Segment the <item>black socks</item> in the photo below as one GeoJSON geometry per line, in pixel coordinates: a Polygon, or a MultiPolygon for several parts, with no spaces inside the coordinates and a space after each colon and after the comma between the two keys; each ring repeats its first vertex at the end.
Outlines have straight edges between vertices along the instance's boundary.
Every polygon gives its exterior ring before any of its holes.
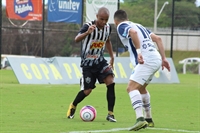
{"type": "Polygon", "coordinates": [[[114,112],[113,111],[115,103],[115,91],[114,86],[115,88],[115,83],[113,83],[107,86],[107,95],[108,107],[108,111],[114,112]]]}
{"type": "Polygon", "coordinates": [[[72,104],[75,106],[77,106],[77,104],[81,102],[87,95],[86,96],[83,90],[81,90],[77,95],[72,104]]]}

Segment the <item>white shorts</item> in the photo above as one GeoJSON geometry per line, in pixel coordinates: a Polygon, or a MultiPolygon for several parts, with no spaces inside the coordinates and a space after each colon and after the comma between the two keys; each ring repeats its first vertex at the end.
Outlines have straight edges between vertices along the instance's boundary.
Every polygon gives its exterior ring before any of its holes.
{"type": "Polygon", "coordinates": [[[132,73],[130,77],[130,80],[132,80],[142,85],[146,84],[144,83],[149,84],[153,77],[156,72],[157,71],[158,71],[161,66],[162,61],[160,59],[158,60],[157,58],[156,60],[152,60],[148,62],[144,61],[144,64],[140,64],[136,65],[136,66],[132,73]]]}

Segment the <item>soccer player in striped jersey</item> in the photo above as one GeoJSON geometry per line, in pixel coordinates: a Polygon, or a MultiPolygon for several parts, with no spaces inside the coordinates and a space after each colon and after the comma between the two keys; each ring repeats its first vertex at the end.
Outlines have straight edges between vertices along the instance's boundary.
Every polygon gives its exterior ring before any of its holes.
{"type": "Polygon", "coordinates": [[[107,8],[103,7],[98,10],[98,12],[96,16],[97,19],[93,21],[84,24],[83,26],[76,37],[75,36],[75,41],[78,42],[83,41],[82,45],[81,64],[83,76],[81,79],[81,89],[78,93],[74,100],[70,105],[67,113],[67,117],[72,119],[74,116],[77,105],[87,96],[90,94],[95,87],[96,79],[100,83],[104,83],[107,87],[107,91],[108,113],[106,119],[111,122],[116,122],[116,120],[113,113],[115,102],[115,88],[113,68],[114,58],[112,47],[109,37],[111,33],[111,27],[107,22],[109,18],[109,11],[107,8]],[[110,63],[108,64],[103,55],[105,47],[106,47],[111,59],[110,58],[110,63]]]}
{"type": "Polygon", "coordinates": [[[136,116],[136,123],[130,128],[130,132],[132,130],[136,131],[146,127],[149,126],[153,127],[154,125],[151,114],[150,105],[150,97],[149,93],[146,88],[146,87],[150,82],[152,80],[153,76],[157,70],[158,70],[161,66],[163,70],[165,66],[170,72],[170,67],[165,55],[163,44],[161,38],[150,31],[140,24],[139,24],[129,21],[126,12],[123,10],[117,10],[114,15],[114,21],[117,28],[118,35],[121,41],[125,47],[127,47],[130,54],[130,59],[134,66],[135,65],[136,65],[134,70],[130,77],[130,79],[127,87],[127,91],[129,95],[133,109],[135,110],[136,116]],[[159,53],[155,46],[154,41],[157,45],[159,50],[159,53]],[[143,111],[144,108],[145,114],[147,116],[144,116],[143,111]]]}

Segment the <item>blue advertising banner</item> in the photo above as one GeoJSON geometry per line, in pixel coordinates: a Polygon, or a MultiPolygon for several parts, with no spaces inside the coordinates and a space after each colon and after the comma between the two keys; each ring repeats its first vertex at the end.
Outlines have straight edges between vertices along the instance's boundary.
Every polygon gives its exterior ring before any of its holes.
{"type": "Polygon", "coordinates": [[[59,22],[74,23],[81,24],[82,16],[82,0],[48,0],[48,21],[51,22],[59,22]]]}

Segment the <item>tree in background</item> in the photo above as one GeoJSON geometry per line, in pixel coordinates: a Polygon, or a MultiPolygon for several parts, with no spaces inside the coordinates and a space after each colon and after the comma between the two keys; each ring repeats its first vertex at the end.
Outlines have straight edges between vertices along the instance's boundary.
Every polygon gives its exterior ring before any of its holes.
{"type": "MultiPolygon", "coordinates": [[[[155,0],[124,0],[124,3],[121,3],[120,8],[126,10],[129,16],[129,19],[136,22],[143,24],[145,26],[149,27],[153,27],[154,23],[154,14],[155,0]]],[[[199,17],[200,13],[199,9],[200,7],[196,7],[195,2],[195,0],[176,0],[175,3],[175,27],[177,27],[187,29],[193,29],[199,27],[200,29],[200,24],[199,26],[200,21],[199,17]]],[[[157,22],[158,27],[170,27],[171,25],[172,4],[172,0],[168,0],[169,4],[169,5],[166,6],[162,12],[157,22]]],[[[158,12],[159,12],[162,6],[166,0],[158,0],[158,12]]]]}
{"type": "MultiPolygon", "coordinates": [[[[174,22],[175,26],[175,27],[179,27],[183,29],[193,29],[199,25],[200,28],[199,22],[200,24],[200,20],[198,16],[200,15],[200,13],[199,8],[195,6],[194,2],[196,1],[193,0],[181,0],[183,1],[175,2],[175,21],[174,19],[175,23],[174,22]]],[[[169,11],[168,12],[169,14],[169,11]]]]}

